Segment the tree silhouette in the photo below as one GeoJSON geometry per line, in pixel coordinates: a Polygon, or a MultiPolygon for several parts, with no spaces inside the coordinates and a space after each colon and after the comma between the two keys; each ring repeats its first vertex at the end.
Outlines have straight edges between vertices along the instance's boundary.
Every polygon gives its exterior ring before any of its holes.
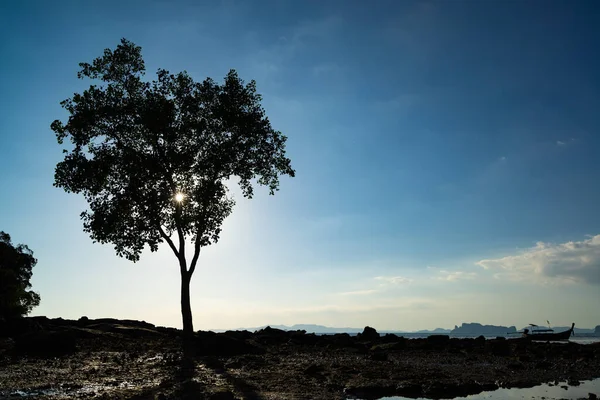
{"type": "Polygon", "coordinates": [[[54,185],[68,192],[82,193],[89,204],[89,211],[81,212],[84,228],[94,241],[113,244],[117,255],[135,262],[146,245],[154,252],[162,241],[167,243],[177,258],[181,276],[181,307],[184,333],[193,332],[189,287],[202,247],[218,242],[222,222],[232,211],[234,204],[226,185],[230,179],[237,178],[244,197],[252,198],[254,183],[267,186],[271,195],[279,189],[279,175],[296,175],[285,153],[286,137],[272,128],[263,108],[254,80],[246,85],[232,69],[221,85],[208,78],[199,84],[184,71],[174,75],[163,69],[157,70],[157,79],[151,82],[142,81],[145,69],[140,47],[123,38],[115,50],[108,49],[91,63],[80,63],[79,79],[88,78],[95,82],[88,89],[60,103],[70,115],[66,124],[56,119],[51,126],[60,145],[68,138],[72,145],[71,151],[64,149],[65,159],[56,165],[54,185]],[[193,241],[193,256],[190,262],[186,259],[186,237],[193,241]]]}
{"type": "Polygon", "coordinates": [[[33,252],[25,245],[21,244],[14,246],[11,242],[10,235],[0,230],[0,320],[7,320],[26,315],[36,306],[40,304],[40,296],[36,293],[30,290],[31,287],[30,280],[32,276],[32,270],[38,261],[33,256],[33,252]]]}

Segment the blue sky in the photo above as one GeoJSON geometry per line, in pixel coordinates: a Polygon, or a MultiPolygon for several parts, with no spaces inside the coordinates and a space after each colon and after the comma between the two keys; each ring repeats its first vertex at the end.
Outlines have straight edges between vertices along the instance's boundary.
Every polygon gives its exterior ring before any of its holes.
{"type": "Polygon", "coordinates": [[[180,326],[178,266],[168,247],[145,255],[135,264],[116,257],[111,247],[94,244],[82,230],[79,214],[87,206],[82,198],[52,187],[54,167],[62,155],[49,123],[66,115],[58,103],[88,84],[75,78],[79,62],[90,61],[125,36],[142,47],[150,79],[159,66],[175,72],[186,69],[197,81],[209,76],[220,81],[232,67],[246,80],[255,79],[271,124],[289,137],[288,152],[298,177],[282,180],[281,191],[271,198],[264,189],[251,201],[239,200],[233,214],[225,223],[220,243],[205,250],[192,281],[192,305],[196,329],[303,323],[360,327],[368,324],[380,329],[414,329],[448,327],[469,321],[522,326],[530,322],[575,323],[582,327],[600,325],[600,276],[600,156],[600,26],[600,6],[595,1],[511,2],[455,1],[224,1],[206,2],[149,0],[120,2],[42,1],[5,2],[0,5],[0,89],[2,105],[0,109],[0,229],[32,248],[39,260],[32,282],[43,301],[33,314],[70,318],[107,316],[142,319],[163,325],[180,326]]]}

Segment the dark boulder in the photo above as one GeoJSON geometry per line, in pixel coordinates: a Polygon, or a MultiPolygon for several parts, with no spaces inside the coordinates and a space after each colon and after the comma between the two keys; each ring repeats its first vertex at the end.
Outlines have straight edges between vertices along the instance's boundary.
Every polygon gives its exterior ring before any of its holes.
{"type": "MultiPolygon", "coordinates": [[[[295,331],[290,333],[290,342],[294,344],[306,346],[310,346],[318,344],[320,341],[320,337],[313,333],[308,334],[304,331],[295,331]]],[[[322,342],[325,343],[325,341],[322,342]]]]}
{"type": "Polygon", "coordinates": [[[381,342],[384,343],[393,343],[404,340],[405,338],[397,335],[388,333],[381,337],[381,342]]]}
{"type": "Polygon", "coordinates": [[[347,333],[337,333],[335,334],[326,336],[328,341],[330,341],[334,346],[339,347],[347,347],[352,346],[353,342],[354,342],[352,337],[347,333]]]}
{"type": "Polygon", "coordinates": [[[269,345],[273,344],[277,344],[284,343],[288,341],[290,337],[290,333],[286,331],[280,329],[272,328],[268,326],[256,332],[255,332],[254,336],[258,342],[269,345]]]}
{"type": "Polygon", "coordinates": [[[264,350],[246,341],[233,338],[233,337],[221,334],[217,334],[211,331],[198,331],[195,336],[195,348],[197,356],[198,355],[231,356],[243,354],[262,354],[264,350]]]}
{"type": "Polygon", "coordinates": [[[240,330],[233,331],[229,330],[220,334],[234,339],[241,340],[247,340],[252,338],[253,337],[253,333],[247,330],[238,331],[240,330]]]}
{"type": "Polygon", "coordinates": [[[363,341],[376,341],[380,339],[380,335],[379,334],[374,328],[367,326],[363,329],[363,332],[357,334],[357,339],[363,341]]]}
{"type": "Polygon", "coordinates": [[[99,319],[88,319],[86,324],[108,324],[140,328],[153,329],[155,328],[155,325],[145,322],[146,321],[128,320],[129,319],[122,320],[111,318],[103,318],[99,319]]]}
{"type": "Polygon", "coordinates": [[[344,390],[344,393],[349,396],[365,399],[378,399],[382,397],[391,396],[395,395],[397,391],[396,385],[392,384],[371,384],[362,386],[349,387],[344,390]]]}
{"type": "Polygon", "coordinates": [[[498,356],[511,356],[511,349],[509,341],[503,340],[496,340],[494,339],[487,342],[487,347],[492,354],[498,356]]]}
{"type": "Polygon", "coordinates": [[[449,335],[431,335],[426,338],[428,344],[438,346],[443,346],[449,343],[450,339],[449,335]]]}

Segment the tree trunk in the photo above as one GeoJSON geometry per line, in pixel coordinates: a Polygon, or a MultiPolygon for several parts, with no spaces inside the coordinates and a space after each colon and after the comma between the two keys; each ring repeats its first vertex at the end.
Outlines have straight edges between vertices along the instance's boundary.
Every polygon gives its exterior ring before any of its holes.
{"type": "Polygon", "coordinates": [[[181,271],[181,308],[183,323],[183,331],[185,336],[191,336],[194,332],[193,328],[192,315],[190,301],[190,288],[191,274],[187,273],[187,271],[181,271]]]}

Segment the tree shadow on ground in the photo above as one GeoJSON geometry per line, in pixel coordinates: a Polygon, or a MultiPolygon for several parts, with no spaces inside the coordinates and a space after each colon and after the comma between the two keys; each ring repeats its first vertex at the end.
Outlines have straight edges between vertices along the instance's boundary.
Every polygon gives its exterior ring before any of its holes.
{"type": "Polygon", "coordinates": [[[226,367],[221,360],[215,357],[202,357],[198,359],[204,366],[212,371],[216,375],[218,375],[225,380],[242,399],[247,400],[263,400],[266,398],[259,393],[259,388],[247,382],[243,379],[235,376],[228,372],[226,367]]]}

